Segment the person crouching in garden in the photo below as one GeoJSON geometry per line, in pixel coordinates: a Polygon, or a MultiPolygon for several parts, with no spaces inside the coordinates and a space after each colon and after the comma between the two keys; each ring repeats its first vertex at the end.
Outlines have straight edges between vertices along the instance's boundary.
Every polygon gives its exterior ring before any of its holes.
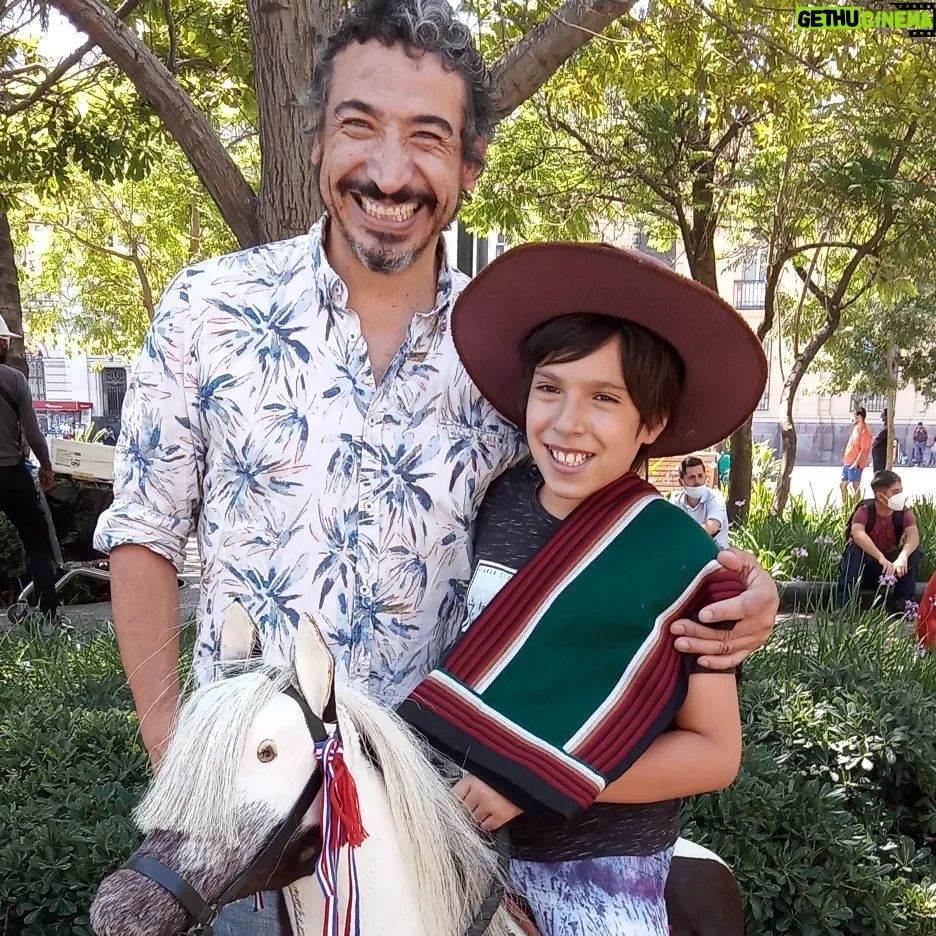
{"type": "Polygon", "coordinates": [[[541,936],[668,936],[664,889],[678,828],[679,797],[720,789],[733,781],[740,763],[741,729],[735,678],[679,656],[666,624],[676,612],[693,617],[712,596],[737,594],[741,583],[716,563],[717,548],[710,534],[638,475],[650,456],[683,454],[725,438],[752,413],[766,382],[766,362],[759,341],[736,312],[713,293],[645,257],[601,245],[539,244],[514,248],[483,270],[454,305],[452,327],[456,347],[472,380],[500,413],[525,430],[533,462],[499,476],[486,492],[476,523],[473,573],[468,592],[470,625],[449,656],[404,702],[398,713],[468,772],[454,791],[482,828],[491,832],[509,822],[512,887],[529,904],[541,936]]]}
{"type": "Polygon", "coordinates": [[[875,589],[884,586],[892,588],[887,601],[887,609],[901,614],[914,599],[917,575],[922,561],[919,533],[914,513],[907,505],[901,479],[894,471],[884,470],[876,473],[871,482],[872,498],[862,501],[852,513],[846,534],[848,538],[840,564],[837,588],[837,600],[840,607],[846,604],[855,586],[875,589]]]}

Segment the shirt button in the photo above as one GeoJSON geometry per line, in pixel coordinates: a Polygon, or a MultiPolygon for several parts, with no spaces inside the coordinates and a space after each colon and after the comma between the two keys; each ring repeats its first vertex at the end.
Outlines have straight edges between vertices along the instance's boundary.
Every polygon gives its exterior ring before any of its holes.
{"type": "Polygon", "coordinates": [[[371,593],[371,587],[366,584],[362,584],[359,589],[360,594],[365,597],[369,597],[371,593]]]}
{"type": "Polygon", "coordinates": [[[352,331],[348,333],[348,340],[353,343],[357,341],[359,336],[357,332],[352,331]]]}

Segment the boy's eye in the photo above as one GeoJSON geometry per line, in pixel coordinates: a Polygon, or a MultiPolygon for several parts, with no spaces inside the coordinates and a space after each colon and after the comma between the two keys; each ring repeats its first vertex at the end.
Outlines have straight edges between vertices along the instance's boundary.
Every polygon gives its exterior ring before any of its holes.
{"type": "Polygon", "coordinates": [[[601,402],[606,402],[615,403],[619,401],[616,398],[610,395],[602,393],[595,396],[595,399],[601,402]]]}
{"type": "Polygon", "coordinates": [[[536,385],[535,389],[539,391],[550,393],[558,392],[558,389],[554,385],[543,383],[541,383],[536,385]]]}

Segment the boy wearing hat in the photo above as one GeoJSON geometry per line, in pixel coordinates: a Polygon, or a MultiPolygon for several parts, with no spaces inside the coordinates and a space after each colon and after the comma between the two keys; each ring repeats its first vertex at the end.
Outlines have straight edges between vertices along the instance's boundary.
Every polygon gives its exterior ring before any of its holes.
{"type": "Polygon", "coordinates": [[[473,622],[441,668],[432,672],[401,707],[400,714],[470,772],[454,790],[485,830],[511,822],[513,887],[530,905],[541,934],[667,934],[664,887],[678,827],[678,797],[722,788],[734,779],[740,758],[741,734],[735,681],[680,657],[667,630],[675,615],[696,613],[708,600],[740,592],[740,584],[715,562],[716,546],[699,526],[637,475],[649,456],[681,454],[722,440],[754,410],[766,381],[766,363],[759,342],[737,313],[716,295],[638,254],[595,245],[543,244],[513,249],[483,270],[454,306],[452,325],[456,345],[472,379],[500,412],[525,429],[535,468],[517,468],[491,484],[476,523],[474,571],[467,598],[473,622]]]}

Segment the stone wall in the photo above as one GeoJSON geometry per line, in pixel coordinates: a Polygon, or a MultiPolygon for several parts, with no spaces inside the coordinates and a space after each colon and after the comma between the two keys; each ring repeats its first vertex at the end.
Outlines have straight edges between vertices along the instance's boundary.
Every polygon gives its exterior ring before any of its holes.
{"type": "MultiPolygon", "coordinates": [[[[796,464],[802,466],[841,465],[845,447],[852,428],[852,423],[837,422],[797,421],[797,451],[796,464]]],[[[755,420],[753,427],[753,440],[768,442],[779,454],[780,446],[780,430],[778,422],[768,421],[755,420]]],[[[895,435],[901,452],[905,451],[905,443],[915,424],[897,422],[894,427],[895,435]]],[[[869,427],[876,436],[881,424],[869,419],[869,427]]]]}

